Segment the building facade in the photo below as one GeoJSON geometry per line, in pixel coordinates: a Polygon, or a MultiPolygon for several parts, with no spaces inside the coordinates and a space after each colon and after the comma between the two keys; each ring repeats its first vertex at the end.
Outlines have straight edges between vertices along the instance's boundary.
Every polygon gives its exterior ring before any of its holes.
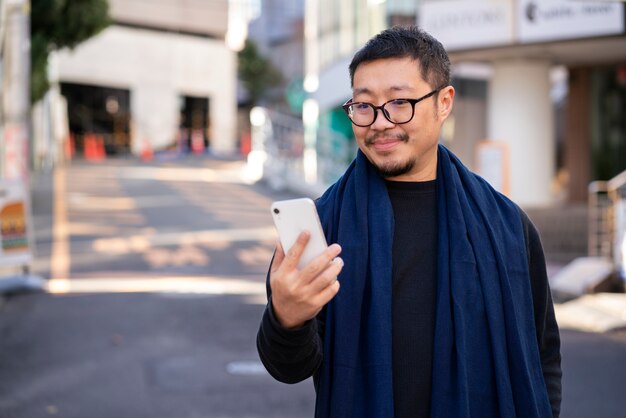
{"type": "Polygon", "coordinates": [[[113,24],[101,33],[71,50],[60,50],[51,60],[52,73],[68,103],[69,128],[77,140],[83,135],[100,134],[106,138],[107,152],[139,154],[171,148],[203,150],[207,147],[217,154],[231,154],[237,149],[236,126],[237,105],[236,100],[236,51],[227,44],[245,38],[244,25],[237,25],[237,8],[230,8],[228,0],[211,1],[193,0],[182,2],[171,0],[158,0],[147,2],[136,0],[109,0],[113,24]]]}
{"type": "Polygon", "coordinates": [[[417,24],[443,42],[453,62],[453,84],[458,91],[453,115],[443,128],[442,140],[471,167],[520,204],[527,207],[550,205],[564,199],[574,202],[586,200],[588,182],[600,179],[605,180],[626,169],[626,35],[624,23],[624,4],[620,2],[573,2],[565,0],[449,1],[354,0],[339,3],[325,0],[307,0],[305,31],[305,87],[309,93],[316,127],[349,135],[349,122],[334,116],[340,114],[339,107],[351,94],[347,67],[352,55],[366,40],[386,27],[396,24],[417,24]]]}

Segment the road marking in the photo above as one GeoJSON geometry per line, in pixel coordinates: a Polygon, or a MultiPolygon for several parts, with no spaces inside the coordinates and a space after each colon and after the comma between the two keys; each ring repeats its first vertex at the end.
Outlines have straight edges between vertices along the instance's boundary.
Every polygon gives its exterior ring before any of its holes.
{"type": "Polygon", "coordinates": [[[70,257],[68,238],[67,205],[66,207],[66,175],[65,168],[59,167],[54,172],[53,184],[54,192],[53,238],[51,253],[51,278],[59,280],[69,277],[70,257]]]}
{"type": "Polygon", "coordinates": [[[229,374],[234,375],[266,375],[268,374],[265,368],[261,362],[254,360],[248,361],[237,361],[231,362],[226,365],[226,370],[229,374]]]}
{"type": "Polygon", "coordinates": [[[125,237],[97,239],[93,241],[92,249],[97,252],[104,253],[124,254],[131,252],[143,252],[150,248],[158,246],[183,245],[192,245],[217,242],[265,241],[274,241],[276,238],[276,232],[274,226],[265,226],[267,227],[240,229],[232,229],[210,230],[190,232],[177,232],[149,235],[142,234],[125,237]]]}
{"type": "Polygon", "coordinates": [[[224,169],[196,168],[158,167],[123,167],[108,171],[98,174],[102,177],[111,177],[166,181],[183,182],[181,181],[192,182],[225,183],[248,184],[252,183],[244,173],[243,167],[239,169],[224,169]]]}
{"type": "Polygon", "coordinates": [[[69,202],[72,208],[83,210],[101,211],[105,206],[107,211],[114,210],[124,211],[135,210],[139,208],[145,208],[179,206],[184,206],[185,202],[178,197],[169,195],[143,196],[125,197],[127,196],[109,196],[109,197],[90,195],[83,193],[70,193],[68,197],[69,202]]]}
{"type": "Polygon", "coordinates": [[[252,280],[237,278],[202,276],[184,276],[180,277],[166,277],[138,279],[134,277],[90,278],[57,278],[49,280],[46,285],[46,291],[53,294],[84,293],[171,293],[194,294],[227,295],[265,295],[266,285],[264,281],[252,280]]]}

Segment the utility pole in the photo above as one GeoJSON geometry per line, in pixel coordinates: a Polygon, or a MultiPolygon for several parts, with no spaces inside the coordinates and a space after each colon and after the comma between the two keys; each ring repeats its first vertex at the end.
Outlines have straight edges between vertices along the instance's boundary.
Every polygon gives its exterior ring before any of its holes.
{"type": "Polygon", "coordinates": [[[30,63],[30,2],[26,0],[2,0],[4,7],[2,30],[4,36],[0,38],[3,59],[2,80],[2,114],[3,143],[0,167],[0,178],[11,180],[22,180],[28,183],[29,161],[29,118],[30,96],[29,85],[30,63]]]}
{"type": "Polygon", "coordinates": [[[39,277],[30,275],[29,271],[33,256],[33,225],[30,207],[29,157],[30,95],[30,0],[0,0],[0,80],[1,84],[0,127],[2,141],[0,145],[0,277],[0,297],[3,292],[11,293],[27,290],[40,290],[43,286],[43,280],[39,277]],[[14,269],[22,269],[18,275],[2,275],[6,272],[14,269]]]}

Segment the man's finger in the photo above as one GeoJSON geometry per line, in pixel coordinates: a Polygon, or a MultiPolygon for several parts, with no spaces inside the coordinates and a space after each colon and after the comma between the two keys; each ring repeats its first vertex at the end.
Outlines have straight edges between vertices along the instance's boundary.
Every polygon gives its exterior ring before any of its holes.
{"type": "Polygon", "coordinates": [[[343,260],[339,257],[335,257],[328,265],[326,269],[317,276],[310,282],[310,286],[311,290],[315,293],[321,292],[335,281],[336,281],[338,276],[342,269],[344,264],[343,260]]]}
{"type": "Polygon", "coordinates": [[[313,260],[303,269],[302,273],[309,278],[308,281],[312,281],[322,272],[329,267],[330,263],[339,255],[341,251],[341,247],[336,243],[331,245],[320,255],[313,260]]]}
{"type": "Polygon", "coordinates": [[[297,268],[299,261],[306,246],[310,239],[310,232],[305,230],[300,233],[296,241],[292,247],[288,250],[282,263],[283,266],[287,269],[292,270],[297,268]]]}
{"type": "Polygon", "coordinates": [[[281,244],[280,241],[277,241],[273,259],[272,261],[271,268],[270,267],[271,272],[275,272],[281,265],[285,257],[285,254],[281,244]]]}
{"type": "Polygon", "coordinates": [[[313,298],[313,303],[320,305],[318,306],[323,306],[327,304],[330,300],[334,298],[339,291],[340,287],[340,282],[336,279],[335,279],[313,298]]]}

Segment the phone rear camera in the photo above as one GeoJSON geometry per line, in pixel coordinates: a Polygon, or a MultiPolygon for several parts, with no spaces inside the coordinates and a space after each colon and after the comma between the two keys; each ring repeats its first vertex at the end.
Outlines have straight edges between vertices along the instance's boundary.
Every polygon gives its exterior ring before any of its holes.
{"type": "Polygon", "coordinates": [[[274,208],[273,211],[275,214],[279,214],[280,212],[278,208],[274,208]]]}

